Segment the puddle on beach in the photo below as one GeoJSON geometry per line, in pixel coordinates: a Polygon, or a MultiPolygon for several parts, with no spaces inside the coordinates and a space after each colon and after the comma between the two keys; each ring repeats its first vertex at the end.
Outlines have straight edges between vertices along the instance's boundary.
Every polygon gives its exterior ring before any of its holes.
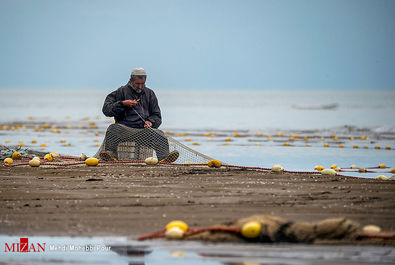
{"type": "Polygon", "coordinates": [[[19,244],[27,241],[15,236],[0,236],[0,243],[2,248],[2,255],[0,255],[0,264],[63,264],[94,264],[159,265],[177,264],[196,265],[219,265],[223,264],[230,265],[242,264],[246,265],[281,264],[287,265],[318,264],[395,264],[395,248],[379,246],[336,246],[314,245],[275,244],[207,244],[199,242],[139,241],[130,240],[125,237],[44,237],[36,236],[27,238],[30,252],[19,252],[19,244]]]}

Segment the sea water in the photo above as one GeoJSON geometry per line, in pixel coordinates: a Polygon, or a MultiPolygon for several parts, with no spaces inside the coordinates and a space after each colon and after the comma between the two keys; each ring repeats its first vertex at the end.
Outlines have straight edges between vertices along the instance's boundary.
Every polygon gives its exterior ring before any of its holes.
{"type": "MultiPolygon", "coordinates": [[[[316,164],[328,167],[333,164],[346,168],[353,164],[359,167],[375,167],[382,163],[395,168],[395,92],[387,90],[335,91],[233,90],[175,90],[155,89],[162,112],[163,122],[160,128],[171,133],[177,140],[200,152],[229,164],[248,166],[270,167],[274,164],[281,164],[286,170],[311,171],[316,164]],[[217,137],[207,137],[203,134],[212,132],[217,137]],[[226,138],[231,138],[231,142],[226,142],[226,138]],[[286,141],[291,146],[283,146],[286,141]],[[339,149],[339,143],[345,147],[339,149]],[[185,136],[178,136],[181,132],[185,136]]],[[[54,151],[64,155],[95,154],[104,136],[105,130],[112,120],[104,116],[101,111],[103,101],[110,90],[53,89],[49,90],[9,89],[1,89],[0,94],[1,111],[0,124],[27,124],[31,126],[45,122],[52,126],[69,126],[75,129],[65,129],[60,133],[36,132],[32,129],[4,130],[0,131],[0,144],[16,145],[21,141],[29,148],[41,151],[54,151]],[[96,124],[97,130],[78,129],[92,122],[96,124]],[[59,142],[63,138],[69,145],[59,142]],[[36,140],[38,144],[31,144],[31,140],[36,140]],[[47,147],[40,147],[43,142],[47,147]]],[[[363,177],[374,177],[380,173],[391,176],[388,169],[368,174],[350,173],[346,174],[363,177]]]]}

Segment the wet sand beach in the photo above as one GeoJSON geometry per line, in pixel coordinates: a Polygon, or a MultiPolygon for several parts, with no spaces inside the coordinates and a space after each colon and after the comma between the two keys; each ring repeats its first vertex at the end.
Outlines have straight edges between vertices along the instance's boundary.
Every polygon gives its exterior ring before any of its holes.
{"type": "Polygon", "coordinates": [[[277,174],[267,172],[228,168],[215,169],[204,166],[136,166],[118,164],[116,165],[100,165],[96,167],[76,166],[49,168],[33,168],[26,166],[0,168],[0,202],[1,220],[0,233],[8,235],[87,236],[127,236],[133,238],[139,235],[161,229],[171,220],[182,219],[192,227],[203,227],[230,221],[256,214],[269,214],[296,221],[315,221],[333,217],[347,217],[363,225],[374,224],[386,230],[395,230],[395,202],[394,198],[395,182],[352,178],[337,176],[332,177],[319,175],[289,173],[277,174]]]}

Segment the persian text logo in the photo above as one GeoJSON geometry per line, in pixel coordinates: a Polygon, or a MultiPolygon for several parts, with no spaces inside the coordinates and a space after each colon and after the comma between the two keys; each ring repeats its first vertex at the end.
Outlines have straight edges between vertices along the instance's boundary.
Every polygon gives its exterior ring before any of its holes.
{"type": "Polygon", "coordinates": [[[29,238],[20,238],[20,241],[15,243],[15,242],[10,244],[6,243],[5,244],[5,248],[4,252],[45,252],[45,244],[47,243],[30,243],[29,245],[29,238]]]}

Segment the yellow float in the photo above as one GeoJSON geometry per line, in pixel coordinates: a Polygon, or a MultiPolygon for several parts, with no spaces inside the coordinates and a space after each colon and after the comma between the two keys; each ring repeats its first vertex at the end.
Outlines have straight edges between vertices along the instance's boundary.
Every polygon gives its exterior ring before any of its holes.
{"type": "Polygon", "coordinates": [[[91,157],[85,160],[85,164],[89,166],[97,166],[99,162],[99,160],[98,159],[94,157],[91,157]]]}
{"type": "Polygon", "coordinates": [[[53,158],[51,154],[47,154],[44,156],[44,160],[49,161],[47,162],[52,162],[53,160],[53,158]]]}
{"type": "Polygon", "coordinates": [[[168,239],[179,239],[183,238],[184,234],[184,232],[181,228],[177,227],[173,227],[165,231],[165,237],[168,239]]]}
{"type": "Polygon", "coordinates": [[[39,159],[34,159],[33,157],[33,159],[29,161],[29,165],[32,167],[39,167],[41,163],[39,159]]]}
{"type": "Polygon", "coordinates": [[[271,172],[277,173],[281,173],[285,170],[284,169],[281,165],[273,165],[271,170],[273,171],[271,172]]]}
{"type": "Polygon", "coordinates": [[[21,159],[21,154],[19,152],[15,151],[14,153],[13,151],[12,158],[14,160],[16,160],[21,159]]]}
{"type": "Polygon", "coordinates": [[[260,223],[255,221],[251,221],[243,225],[241,231],[242,236],[246,238],[255,238],[259,236],[261,231],[261,225],[260,223]]]}
{"type": "Polygon", "coordinates": [[[367,234],[373,234],[373,235],[381,232],[381,228],[379,226],[373,225],[367,225],[362,228],[362,231],[367,234]]]}
{"type": "Polygon", "coordinates": [[[208,162],[208,166],[211,167],[219,168],[223,165],[222,164],[220,161],[216,160],[211,160],[208,162]]]}
{"type": "Polygon", "coordinates": [[[176,227],[182,230],[184,233],[188,231],[189,228],[187,224],[184,222],[180,220],[176,220],[172,221],[166,225],[165,230],[166,228],[166,231],[171,229],[172,228],[176,227]]]}
{"type": "Polygon", "coordinates": [[[322,176],[323,175],[336,176],[337,173],[336,172],[334,169],[330,169],[328,168],[321,171],[322,176]]]}
{"type": "Polygon", "coordinates": [[[13,159],[11,158],[5,158],[3,162],[4,164],[9,165],[13,164],[13,159]]]}
{"type": "Polygon", "coordinates": [[[149,157],[145,159],[145,164],[148,165],[154,165],[158,164],[158,159],[153,157],[149,157]]]}

